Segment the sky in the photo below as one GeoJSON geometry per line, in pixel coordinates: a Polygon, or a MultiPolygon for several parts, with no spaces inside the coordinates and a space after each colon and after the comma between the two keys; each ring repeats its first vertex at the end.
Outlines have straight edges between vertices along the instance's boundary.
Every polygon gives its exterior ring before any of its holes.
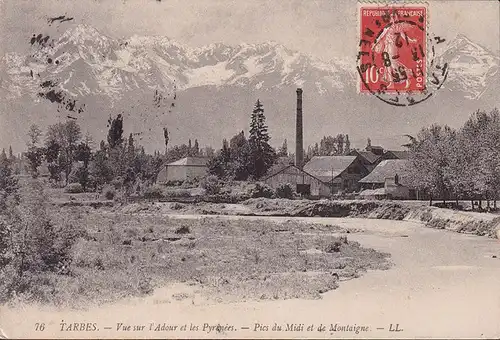
{"type": "MultiPolygon", "coordinates": [[[[283,44],[288,47],[327,60],[337,57],[346,58],[356,54],[357,24],[357,2],[352,0],[140,0],[0,0],[0,54],[25,48],[27,39],[34,33],[41,33],[48,29],[47,18],[62,15],[74,17],[74,23],[90,24],[104,34],[116,38],[122,38],[134,35],[160,35],[169,37],[192,46],[199,46],[215,42],[230,44],[263,42],[272,40],[283,44]]],[[[435,34],[451,38],[461,33],[496,54],[500,54],[500,3],[496,0],[464,0],[452,1],[430,0],[429,11],[430,31],[435,34]]]]}

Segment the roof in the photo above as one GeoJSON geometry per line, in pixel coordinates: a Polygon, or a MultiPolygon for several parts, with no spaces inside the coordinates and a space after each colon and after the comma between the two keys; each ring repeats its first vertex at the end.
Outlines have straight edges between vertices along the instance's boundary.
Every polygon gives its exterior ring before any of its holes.
{"type": "Polygon", "coordinates": [[[207,166],[207,161],[208,163],[209,158],[205,157],[185,157],[181,159],[171,163],[167,164],[167,166],[207,166]]]}
{"type": "Polygon", "coordinates": [[[319,181],[319,182],[323,182],[322,180],[301,169],[297,167],[293,164],[289,164],[291,165],[283,166],[278,170],[274,172],[270,175],[264,178],[264,181],[281,173],[290,168],[295,168],[295,170],[305,174],[319,181]]]}
{"type": "Polygon", "coordinates": [[[352,164],[356,160],[357,156],[315,156],[304,166],[303,170],[316,177],[324,182],[329,182],[334,178],[338,176],[352,164]]]}
{"type": "Polygon", "coordinates": [[[406,185],[405,175],[406,169],[407,160],[393,159],[388,160],[384,160],[377,165],[370,174],[369,174],[358,182],[363,183],[385,183],[386,178],[394,178],[396,174],[398,175],[400,184],[406,185]]]}
{"type": "Polygon", "coordinates": [[[294,162],[288,157],[286,156],[281,156],[283,157],[278,157],[275,164],[269,169],[267,173],[270,174],[274,174],[282,170],[283,170],[283,168],[290,166],[288,165],[293,165],[294,162]]]}
{"type": "Polygon", "coordinates": [[[352,154],[355,153],[367,160],[370,164],[372,164],[376,162],[380,157],[380,155],[376,155],[370,151],[362,151],[354,150],[350,153],[352,154]]]}
{"type": "Polygon", "coordinates": [[[368,147],[367,146],[367,150],[368,148],[373,149],[383,150],[383,147],[381,146],[373,145],[368,147]]]}
{"type": "Polygon", "coordinates": [[[390,153],[396,157],[398,159],[408,159],[409,155],[409,152],[407,151],[393,150],[389,150],[385,152],[388,153],[390,153]]]}

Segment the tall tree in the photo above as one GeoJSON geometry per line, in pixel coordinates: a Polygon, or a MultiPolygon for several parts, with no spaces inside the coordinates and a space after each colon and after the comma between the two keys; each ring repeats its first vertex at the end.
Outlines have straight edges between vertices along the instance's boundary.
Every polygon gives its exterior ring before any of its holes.
{"type": "Polygon", "coordinates": [[[167,155],[168,149],[169,135],[168,130],[165,126],[163,129],[164,136],[165,150],[165,155],[167,155]]]}
{"type": "Polygon", "coordinates": [[[26,153],[26,157],[28,160],[28,170],[31,175],[34,178],[38,177],[38,169],[42,162],[43,153],[43,149],[38,146],[42,132],[36,124],[32,124],[29,129],[28,134],[29,140],[27,144],[28,149],[26,153]]]}
{"type": "Polygon", "coordinates": [[[195,138],[193,149],[193,156],[197,157],[197,155],[198,157],[200,152],[198,140],[196,139],[195,138]]]}
{"type": "Polygon", "coordinates": [[[249,157],[247,167],[249,174],[256,178],[256,179],[261,178],[274,163],[276,158],[276,151],[269,145],[270,137],[268,133],[268,128],[265,122],[264,108],[260,100],[257,100],[253,111],[251,117],[250,129],[248,143],[249,148],[248,149],[249,157]]]}
{"type": "Polygon", "coordinates": [[[350,153],[351,149],[350,143],[349,136],[347,133],[345,136],[345,145],[344,154],[346,154],[346,155],[350,153]]]}
{"type": "Polygon", "coordinates": [[[116,118],[112,119],[111,120],[111,116],[108,120],[109,128],[107,140],[109,145],[111,149],[113,149],[118,146],[120,146],[123,142],[123,118],[121,114],[118,114],[116,118]]]}
{"type": "Polygon", "coordinates": [[[12,146],[9,146],[9,160],[11,160],[11,161],[15,159],[15,156],[13,155],[12,146]]]}

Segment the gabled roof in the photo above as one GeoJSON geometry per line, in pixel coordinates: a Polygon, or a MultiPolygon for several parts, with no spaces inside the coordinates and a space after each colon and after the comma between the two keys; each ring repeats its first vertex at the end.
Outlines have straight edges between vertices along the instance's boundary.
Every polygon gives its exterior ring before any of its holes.
{"type": "Polygon", "coordinates": [[[370,151],[362,151],[354,150],[349,154],[357,154],[361,157],[362,157],[371,164],[375,163],[381,156],[380,155],[376,155],[370,151]]]}
{"type": "Polygon", "coordinates": [[[319,181],[319,182],[323,182],[322,180],[307,172],[297,167],[293,164],[289,164],[291,165],[284,166],[279,169],[263,179],[263,181],[265,181],[270,178],[275,176],[287,170],[287,169],[292,168],[296,171],[300,173],[302,173],[315,179],[319,181]]]}
{"type": "Polygon", "coordinates": [[[274,174],[277,172],[290,165],[294,165],[292,160],[289,157],[285,156],[281,156],[283,157],[278,157],[275,164],[268,170],[267,174],[274,174]]]}
{"type": "Polygon", "coordinates": [[[316,177],[324,182],[329,182],[334,178],[338,176],[344,171],[356,160],[357,156],[315,156],[304,166],[303,170],[316,177]]]}
{"type": "Polygon", "coordinates": [[[408,159],[409,155],[409,152],[407,151],[393,150],[389,150],[385,152],[387,153],[385,154],[390,153],[395,157],[398,159],[408,159]]]}
{"type": "Polygon", "coordinates": [[[209,158],[205,157],[185,157],[181,159],[171,163],[167,164],[167,166],[207,166],[207,161],[208,163],[209,158]]]}
{"type": "Polygon", "coordinates": [[[385,183],[386,178],[394,178],[397,173],[399,179],[399,183],[403,185],[407,185],[406,168],[407,160],[393,159],[389,160],[384,160],[377,165],[370,174],[369,174],[358,182],[363,183],[385,183]]]}

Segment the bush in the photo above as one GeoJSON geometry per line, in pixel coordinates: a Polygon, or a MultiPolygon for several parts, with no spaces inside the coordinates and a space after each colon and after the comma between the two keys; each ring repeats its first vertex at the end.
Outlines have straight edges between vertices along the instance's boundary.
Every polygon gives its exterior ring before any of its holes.
{"type": "Polygon", "coordinates": [[[70,221],[61,221],[56,223],[48,216],[46,206],[46,198],[43,192],[43,186],[38,180],[29,183],[19,205],[12,209],[8,223],[10,227],[0,235],[0,241],[8,237],[9,243],[0,242],[1,246],[8,246],[7,251],[2,251],[1,256],[0,277],[8,279],[0,281],[0,301],[6,301],[18,294],[27,294],[34,299],[43,299],[43,292],[45,288],[52,289],[58,275],[66,275],[71,274],[71,265],[73,258],[73,247],[81,237],[85,237],[86,233],[81,225],[76,225],[70,221]],[[51,275],[55,280],[43,280],[51,275]]]}
{"type": "Polygon", "coordinates": [[[114,199],[116,195],[116,191],[114,187],[110,185],[105,185],[101,193],[107,200],[112,200],[114,199]]]}
{"type": "Polygon", "coordinates": [[[281,198],[293,199],[295,195],[294,189],[293,188],[291,184],[287,183],[286,184],[282,184],[276,188],[276,192],[275,193],[276,197],[281,198]]]}
{"type": "Polygon", "coordinates": [[[262,198],[260,197],[267,198],[272,198],[274,194],[273,189],[269,186],[266,184],[260,183],[256,183],[254,188],[251,191],[251,197],[254,198],[262,198]]]}
{"type": "Polygon", "coordinates": [[[79,183],[69,183],[65,188],[65,192],[68,193],[81,193],[84,191],[82,185],[79,183]]]}
{"type": "Polygon", "coordinates": [[[145,190],[144,195],[145,198],[163,198],[164,196],[163,192],[163,188],[158,185],[153,185],[145,190]]]}
{"type": "Polygon", "coordinates": [[[205,190],[208,195],[215,195],[219,193],[221,191],[222,185],[217,176],[213,175],[210,175],[201,180],[200,185],[205,190]]]}
{"type": "Polygon", "coordinates": [[[191,179],[186,179],[185,182],[184,180],[180,186],[182,188],[187,188],[185,189],[191,188],[195,188],[199,186],[199,180],[195,178],[191,179]]]}

